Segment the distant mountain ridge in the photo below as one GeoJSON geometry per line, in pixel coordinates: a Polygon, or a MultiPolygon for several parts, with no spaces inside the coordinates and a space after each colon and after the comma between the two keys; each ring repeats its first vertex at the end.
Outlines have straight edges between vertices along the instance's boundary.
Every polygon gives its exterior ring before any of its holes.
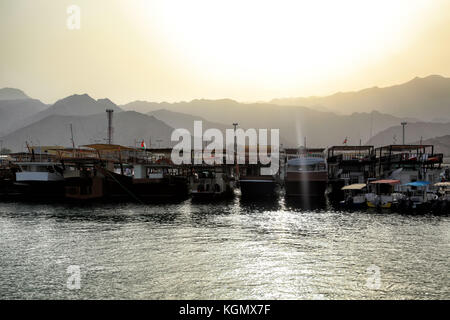
{"type": "Polygon", "coordinates": [[[123,111],[109,99],[103,99],[95,100],[87,94],[75,94],[63,99],[57,100],[54,104],[43,110],[24,119],[20,122],[14,124],[16,128],[21,128],[39,121],[53,115],[78,116],[84,116],[93,115],[105,112],[106,109],[112,109],[117,112],[123,111]]]}
{"type": "Polygon", "coordinates": [[[163,109],[179,113],[187,114],[230,126],[235,122],[239,123],[239,127],[262,129],[280,129],[280,140],[284,145],[293,147],[303,145],[304,137],[307,136],[307,141],[310,146],[325,146],[339,144],[346,138],[354,143],[365,142],[372,136],[379,132],[404,121],[419,121],[416,119],[395,117],[388,114],[383,114],[379,112],[365,113],[356,113],[349,115],[342,115],[330,112],[324,112],[305,107],[287,106],[281,106],[265,103],[259,103],[243,104],[230,99],[210,100],[202,99],[189,102],[167,103],[159,103],[139,101],[120,106],[124,109],[137,108],[141,110],[152,110],[163,109]]]}
{"type": "MultiPolygon", "coordinates": [[[[203,120],[204,129],[215,128],[223,131],[237,122],[239,128],[272,129],[280,129],[280,142],[286,147],[297,147],[303,145],[305,138],[309,147],[323,147],[342,144],[345,139],[351,144],[360,144],[372,143],[376,145],[391,144],[395,135],[397,143],[401,141],[401,121],[408,121],[407,138],[413,140],[427,139],[447,135],[449,126],[444,117],[450,113],[445,102],[450,91],[446,89],[450,79],[438,76],[423,78],[417,78],[405,84],[386,88],[373,88],[351,93],[340,93],[329,97],[305,98],[309,106],[283,105],[271,103],[242,103],[229,99],[210,100],[206,99],[198,99],[187,102],[170,103],[166,102],[159,103],[143,101],[134,101],[119,107],[108,98],[95,100],[87,94],[75,94],[59,100],[49,107],[38,100],[28,99],[0,100],[0,136],[16,141],[15,136],[35,124],[48,124],[44,120],[49,118],[54,120],[56,116],[63,120],[72,117],[88,122],[90,116],[98,120],[97,127],[104,127],[106,123],[105,109],[114,109],[114,118],[133,109],[134,121],[139,124],[136,129],[145,127],[144,123],[150,116],[171,128],[186,128],[192,132],[194,120],[203,120]],[[419,107],[432,119],[439,119],[440,123],[425,122],[411,116],[392,116],[389,111],[402,110],[405,101],[411,101],[415,97],[420,97],[422,102],[426,100],[434,101],[430,108],[419,107]],[[321,108],[310,106],[318,100],[335,99],[336,105],[348,105],[348,110],[355,108],[360,111],[368,106],[364,101],[377,101],[376,105],[386,106],[387,112],[374,111],[366,112],[352,112],[348,114],[330,111],[335,109],[335,105],[325,105],[321,108]],[[383,102],[402,101],[398,110],[383,102]],[[432,114],[437,110],[443,113],[438,115],[432,114]],[[410,135],[408,130],[415,133],[410,135]]],[[[3,96],[11,97],[11,93],[15,92],[16,97],[20,97],[20,90],[3,90],[3,96]]],[[[61,134],[58,130],[47,127],[55,135],[61,134]]],[[[35,131],[30,131],[29,138],[21,135],[22,139],[29,139],[35,131]]],[[[157,139],[168,141],[171,133],[166,137],[157,139]]],[[[410,105],[412,110],[422,104],[410,105]]],[[[98,136],[94,131],[88,131],[94,137],[98,136]]],[[[134,124],[127,122],[131,129],[134,124]]]]}
{"type": "MultiPolygon", "coordinates": [[[[418,122],[414,123],[408,123],[405,128],[405,143],[408,144],[415,143],[441,136],[450,135],[450,123],[437,123],[418,122]]],[[[403,133],[403,129],[401,125],[396,125],[380,132],[367,142],[368,145],[380,146],[394,144],[402,144],[403,133]]]]}
{"type": "Polygon", "coordinates": [[[438,75],[433,75],[423,78],[417,77],[410,81],[403,84],[382,88],[376,87],[365,89],[355,92],[340,92],[329,96],[319,97],[306,97],[273,99],[271,103],[282,105],[299,105],[314,108],[324,108],[331,111],[347,114],[355,112],[370,112],[374,110],[400,117],[411,117],[420,119],[423,121],[431,121],[446,115],[450,113],[450,78],[446,78],[438,75]]]}
{"type": "Polygon", "coordinates": [[[1,88],[0,91],[0,100],[16,100],[27,99],[31,99],[30,97],[26,95],[23,91],[15,88],[1,88]]]}
{"type": "MultiPolygon", "coordinates": [[[[33,145],[54,145],[71,147],[71,140],[70,125],[72,124],[74,135],[74,141],[77,146],[95,143],[106,143],[107,131],[106,113],[99,114],[84,116],[51,115],[43,119],[2,137],[5,146],[14,151],[24,151],[25,141],[33,145]]],[[[170,141],[170,137],[173,130],[170,126],[152,116],[145,115],[132,111],[116,113],[113,118],[114,132],[113,143],[129,146],[134,146],[144,140],[149,148],[151,146],[156,147],[158,146],[165,147],[173,145],[170,141]]]]}
{"type": "Polygon", "coordinates": [[[0,136],[4,135],[22,126],[23,121],[32,116],[48,108],[49,106],[36,99],[32,99],[21,90],[13,88],[0,88],[0,136]]]}
{"type": "Polygon", "coordinates": [[[203,129],[204,130],[211,128],[215,128],[224,131],[227,129],[231,129],[233,128],[232,124],[226,125],[221,123],[213,122],[207,120],[201,117],[194,115],[177,112],[171,111],[164,109],[160,109],[158,110],[152,111],[146,114],[151,115],[160,120],[164,122],[173,128],[184,128],[188,130],[193,133],[193,129],[194,121],[202,121],[203,129]]]}
{"type": "Polygon", "coordinates": [[[421,142],[423,144],[434,145],[435,149],[435,153],[440,153],[444,154],[444,157],[450,157],[450,135],[444,135],[446,136],[437,137],[420,141],[416,141],[415,143],[417,144],[421,142]]]}
{"type": "Polygon", "coordinates": [[[103,112],[108,108],[113,109],[116,113],[123,110],[120,108],[110,100],[108,98],[96,100],[92,98],[87,94],[75,94],[62,99],[58,100],[50,107],[43,113],[47,114],[70,115],[76,115],[80,116],[97,114],[103,112]]]}

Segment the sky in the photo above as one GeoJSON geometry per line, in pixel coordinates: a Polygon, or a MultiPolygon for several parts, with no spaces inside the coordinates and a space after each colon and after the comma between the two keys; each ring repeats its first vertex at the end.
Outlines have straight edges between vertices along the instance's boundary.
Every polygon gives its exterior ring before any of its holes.
{"type": "Polygon", "coordinates": [[[209,99],[231,98],[242,102],[267,101],[275,98],[326,95],[341,91],[353,91],[375,86],[387,86],[406,82],[417,76],[422,77],[434,74],[450,76],[450,0],[298,0],[294,1],[282,0],[271,1],[259,0],[179,0],[94,0],[0,0],[0,87],[14,87],[23,90],[30,96],[49,104],[74,93],[87,93],[95,98],[107,97],[119,105],[136,100],[175,102],[202,98],[209,99]],[[73,4],[79,8],[79,28],[72,28],[77,20],[74,11],[67,11],[73,4]]]}

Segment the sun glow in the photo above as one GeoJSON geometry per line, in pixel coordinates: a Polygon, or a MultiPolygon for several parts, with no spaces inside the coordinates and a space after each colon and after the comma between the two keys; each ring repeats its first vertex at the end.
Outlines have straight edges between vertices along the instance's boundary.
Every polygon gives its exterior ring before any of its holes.
{"type": "Polygon", "coordinates": [[[433,74],[450,75],[450,45],[447,40],[450,36],[450,0],[444,0],[174,0],[76,0],[81,10],[81,29],[72,31],[67,28],[67,6],[74,4],[70,1],[34,0],[3,0],[0,12],[0,35],[2,39],[0,86],[21,88],[48,103],[77,92],[86,92],[99,97],[107,96],[117,103],[126,103],[131,100],[176,101],[201,98],[214,99],[229,98],[241,101],[269,101],[274,98],[332,94],[338,91],[352,91],[374,86],[389,86],[406,82],[417,76],[423,77],[433,74]]]}
{"type": "Polygon", "coordinates": [[[314,79],[348,73],[387,54],[395,52],[407,44],[415,29],[419,18],[430,5],[430,1],[402,1],[367,1],[353,0],[331,1],[322,0],[314,1],[239,1],[235,0],[221,1],[202,0],[182,1],[169,1],[153,3],[145,2],[144,7],[157,22],[161,32],[176,54],[197,72],[205,72],[211,77],[220,77],[223,81],[258,82],[262,88],[266,86],[285,88],[294,88],[308,79],[314,79]]]}

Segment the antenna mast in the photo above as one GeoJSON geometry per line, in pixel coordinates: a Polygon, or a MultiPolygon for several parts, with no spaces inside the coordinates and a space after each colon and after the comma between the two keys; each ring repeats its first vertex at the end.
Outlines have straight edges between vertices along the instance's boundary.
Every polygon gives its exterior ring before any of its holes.
{"type": "Polygon", "coordinates": [[[112,124],[113,114],[114,110],[110,109],[106,109],[108,120],[108,127],[107,138],[107,142],[108,144],[112,144],[113,140],[113,128],[112,124]]]}

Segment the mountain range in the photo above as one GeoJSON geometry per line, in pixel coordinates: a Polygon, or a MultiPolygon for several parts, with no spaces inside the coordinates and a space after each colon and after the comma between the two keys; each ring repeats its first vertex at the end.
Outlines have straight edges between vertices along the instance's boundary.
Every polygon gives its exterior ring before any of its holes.
{"type": "Polygon", "coordinates": [[[388,113],[400,117],[411,117],[419,119],[423,121],[431,121],[445,117],[445,122],[450,122],[450,78],[446,78],[438,75],[433,75],[423,78],[418,77],[408,82],[403,84],[382,88],[374,87],[355,92],[340,92],[329,96],[321,97],[307,97],[276,99],[272,100],[271,103],[282,105],[298,105],[347,114],[355,112],[370,112],[374,110],[384,113],[388,113]]]}
{"type": "Polygon", "coordinates": [[[49,107],[37,99],[33,99],[28,96],[21,90],[10,88],[0,89],[0,136],[8,133],[22,126],[23,122],[30,117],[48,108],[49,107]]]}
{"type": "Polygon", "coordinates": [[[339,144],[346,138],[354,143],[364,143],[378,132],[405,121],[419,121],[411,118],[400,118],[378,112],[364,113],[356,113],[349,115],[342,115],[331,112],[324,112],[305,107],[289,106],[282,106],[264,103],[243,104],[230,99],[214,100],[206,100],[202,99],[189,102],[169,103],[156,103],[139,101],[120,106],[124,109],[153,110],[152,112],[163,109],[173,112],[194,115],[200,115],[211,122],[220,123],[229,128],[235,122],[244,128],[280,129],[280,136],[284,145],[295,146],[303,145],[305,136],[307,140],[307,144],[311,146],[325,146],[339,144]]]}
{"type": "MultiPolygon", "coordinates": [[[[435,153],[440,153],[444,154],[445,157],[450,157],[450,135],[444,135],[446,136],[432,138],[424,140],[421,141],[422,144],[427,145],[434,145],[434,149],[435,153]]],[[[420,144],[420,141],[415,142],[420,144]]]]}
{"type": "Polygon", "coordinates": [[[449,106],[450,92],[449,79],[438,76],[431,76],[426,78],[417,78],[405,84],[386,88],[374,88],[352,93],[340,93],[332,96],[319,98],[278,99],[268,103],[242,103],[229,99],[212,100],[200,99],[178,103],[136,101],[119,106],[107,98],[95,100],[87,94],[75,94],[59,100],[50,106],[30,97],[20,90],[9,88],[0,89],[0,134],[5,146],[15,151],[23,150],[25,141],[47,145],[56,145],[70,146],[70,123],[73,127],[76,145],[81,145],[96,142],[104,142],[106,137],[106,109],[114,109],[114,143],[132,146],[138,141],[145,140],[147,145],[164,147],[172,145],[169,138],[174,128],[185,128],[192,131],[194,120],[203,120],[203,130],[214,128],[224,131],[237,121],[240,128],[272,129],[280,129],[280,142],[287,147],[297,147],[304,144],[306,138],[307,146],[322,147],[333,145],[341,145],[346,138],[349,144],[372,144],[376,146],[401,142],[401,122],[407,121],[407,142],[430,139],[450,134],[449,106]],[[424,113],[430,121],[424,121],[424,113]],[[410,106],[410,112],[406,109],[406,105],[410,106]]]}
{"type": "MultiPolygon", "coordinates": [[[[74,143],[78,146],[96,143],[106,143],[107,129],[106,115],[103,112],[95,115],[83,116],[52,115],[23,128],[19,129],[8,135],[2,137],[9,149],[16,151],[26,151],[26,141],[31,145],[62,146],[71,146],[71,137],[70,124],[73,129],[74,143]]],[[[113,118],[114,128],[114,139],[112,143],[129,146],[137,146],[143,139],[146,143],[147,147],[153,146],[154,147],[171,145],[170,138],[173,128],[152,116],[145,115],[132,111],[116,113],[113,118]]]]}
{"type": "MultiPolygon", "coordinates": [[[[433,138],[448,135],[450,135],[450,123],[434,123],[418,122],[416,123],[408,123],[405,128],[405,144],[409,144],[414,143],[433,138]]],[[[393,144],[402,144],[403,134],[403,129],[401,125],[396,125],[380,132],[366,143],[369,145],[377,146],[393,144]]]]}

